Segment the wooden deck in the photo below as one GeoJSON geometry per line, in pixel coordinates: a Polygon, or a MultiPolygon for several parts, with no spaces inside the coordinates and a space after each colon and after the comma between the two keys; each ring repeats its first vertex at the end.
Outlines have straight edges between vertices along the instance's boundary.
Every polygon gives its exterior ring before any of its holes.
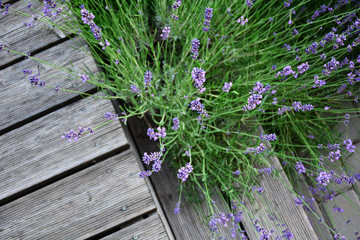
{"type": "MultiPolygon", "coordinates": [[[[85,99],[75,93],[54,92],[49,88],[32,86],[21,70],[29,69],[40,73],[40,78],[48,85],[54,86],[58,84],[62,88],[74,91],[79,91],[97,95],[96,90],[93,86],[45,64],[14,54],[4,51],[0,53],[0,165],[0,239],[173,239],[171,231],[148,181],[138,177],[140,170],[133,148],[129,144],[123,129],[117,120],[95,131],[93,135],[82,136],[79,141],[70,143],[60,138],[65,131],[82,126],[94,127],[105,122],[104,113],[114,111],[111,101],[96,99],[89,97],[85,99]]],[[[94,74],[98,71],[93,59],[77,49],[74,42],[43,24],[35,22],[35,27],[28,30],[22,23],[28,21],[27,17],[16,15],[11,10],[7,16],[0,15],[0,42],[17,52],[30,53],[32,57],[53,63],[66,68],[78,70],[87,65],[94,74]]],[[[33,10],[26,10],[25,4],[19,1],[11,4],[12,8],[30,13],[33,10]]],[[[38,10],[42,11],[42,3],[32,1],[32,6],[38,10]]]]}
{"type": "MultiPolygon", "coordinates": [[[[0,55],[0,222],[0,239],[180,239],[209,239],[209,230],[196,213],[185,203],[181,206],[181,212],[177,217],[173,213],[178,197],[176,186],[180,183],[165,163],[161,172],[148,179],[139,179],[138,172],[146,168],[141,164],[140,156],[145,152],[156,151],[156,146],[149,143],[146,133],[149,121],[128,118],[128,126],[121,126],[119,122],[113,122],[98,130],[92,135],[86,135],[76,142],[69,143],[59,138],[64,131],[82,126],[94,127],[104,122],[104,113],[119,111],[118,102],[91,98],[84,99],[75,93],[54,92],[49,89],[31,86],[21,70],[28,69],[41,73],[40,77],[46,84],[72,90],[98,94],[93,86],[72,78],[58,70],[24,57],[2,51],[0,55]],[[53,74],[60,78],[52,78],[53,74]]],[[[32,29],[26,29],[23,25],[28,19],[10,12],[7,16],[0,15],[0,42],[18,52],[29,53],[36,58],[49,61],[64,67],[81,69],[85,63],[95,74],[98,70],[93,59],[80,51],[71,48],[74,43],[63,35],[41,24],[32,29]]],[[[266,203],[278,210],[277,221],[271,221],[266,217],[272,213],[262,204],[260,199],[256,202],[246,202],[251,214],[261,220],[260,225],[275,230],[274,236],[279,235],[284,228],[279,228],[279,224],[285,224],[295,235],[295,239],[318,239],[302,208],[296,207],[293,203],[294,195],[285,187],[278,189],[281,184],[288,181],[283,173],[281,181],[265,176],[259,181],[275,194],[266,194],[266,203]]],[[[254,230],[251,217],[245,216],[247,221],[242,225],[250,239],[259,239],[259,233],[254,230]]],[[[12,1],[12,9],[25,10],[25,3],[12,1]]],[[[220,229],[220,234],[232,240],[240,237],[232,238],[229,229],[220,229]]],[[[281,169],[277,158],[268,159],[281,169]]],[[[40,3],[32,2],[33,6],[41,11],[42,7],[40,3]]],[[[219,206],[221,211],[227,212],[228,206],[219,206]]]]}

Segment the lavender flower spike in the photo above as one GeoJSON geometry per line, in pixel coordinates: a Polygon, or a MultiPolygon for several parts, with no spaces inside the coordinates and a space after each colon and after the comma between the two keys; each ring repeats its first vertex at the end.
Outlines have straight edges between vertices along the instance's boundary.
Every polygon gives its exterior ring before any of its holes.
{"type": "Polygon", "coordinates": [[[166,27],[162,30],[162,34],[160,36],[163,40],[167,40],[170,36],[169,37],[170,33],[170,27],[166,27]]]}
{"type": "Polygon", "coordinates": [[[146,71],[144,77],[144,81],[145,87],[150,86],[151,86],[150,81],[151,81],[153,76],[152,77],[152,72],[150,71],[146,71]]]}
{"type": "Polygon", "coordinates": [[[204,32],[208,32],[210,28],[210,25],[211,19],[213,15],[212,13],[213,9],[211,8],[205,8],[205,18],[203,30],[204,32]]]}
{"type": "Polygon", "coordinates": [[[203,69],[194,67],[192,72],[191,72],[193,80],[194,78],[195,84],[194,82],[195,87],[199,89],[200,93],[202,93],[207,89],[203,86],[203,82],[204,84],[206,80],[205,77],[205,73],[206,73],[203,69]]]}

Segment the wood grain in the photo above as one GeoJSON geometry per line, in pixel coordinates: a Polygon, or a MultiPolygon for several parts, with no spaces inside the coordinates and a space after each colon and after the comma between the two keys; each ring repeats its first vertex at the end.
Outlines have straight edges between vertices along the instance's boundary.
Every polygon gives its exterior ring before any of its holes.
{"type": "Polygon", "coordinates": [[[104,113],[113,111],[111,102],[107,100],[90,98],[81,100],[7,133],[0,137],[0,200],[9,196],[82,164],[127,144],[125,136],[118,122],[112,122],[96,130],[94,134],[90,135],[85,134],[79,141],[70,143],[60,138],[63,133],[71,129],[75,129],[79,126],[95,127],[105,122],[104,113]]]}
{"type": "MultiPolygon", "coordinates": [[[[21,53],[29,53],[46,46],[67,36],[53,29],[49,25],[38,20],[34,22],[34,28],[28,28],[23,24],[31,21],[31,17],[24,15],[25,14],[34,15],[40,17],[40,15],[35,11],[42,12],[44,5],[42,1],[32,1],[32,9],[26,9],[27,4],[21,0],[10,5],[11,7],[9,12],[6,16],[0,15],[0,23],[2,31],[0,33],[0,43],[4,43],[6,47],[21,53]],[[18,13],[17,11],[23,12],[23,14],[18,13]]],[[[0,54],[0,68],[8,63],[17,59],[22,59],[25,57],[3,51],[0,54]]]]}
{"type": "MultiPolygon", "coordinates": [[[[108,159],[32,193],[6,205],[0,207],[0,233],[1,239],[82,239],[87,238],[139,216],[154,210],[155,206],[144,180],[138,177],[139,169],[132,151],[128,150],[119,155],[108,159]],[[126,205],[125,211],[121,208],[126,205]]],[[[164,234],[164,229],[159,225],[156,229],[164,234]]],[[[89,153],[90,149],[85,151],[89,153]]]]}
{"type": "MultiPolygon", "coordinates": [[[[295,236],[294,239],[308,240],[311,239],[318,239],[302,207],[295,206],[294,200],[296,197],[286,186],[291,187],[290,183],[283,171],[278,174],[280,178],[274,179],[272,175],[265,174],[259,178],[259,186],[263,187],[266,190],[261,194],[254,194],[254,201],[252,201],[248,198],[245,199],[245,206],[249,212],[246,219],[242,221],[245,228],[246,232],[250,239],[258,239],[260,235],[255,229],[253,219],[260,219],[259,225],[266,228],[270,232],[271,228],[275,231],[271,235],[271,239],[275,239],[276,235],[281,237],[283,235],[282,231],[289,227],[290,232],[295,236]],[[276,220],[271,220],[272,217],[276,220]],[[284,224],[287,226],[282,226],[284,224]],[[271,219],[269,216],[270,213],[271,219]]],[[[277,157],[273,156],[269,156],[267,159],[271,166],[273,166],[278,170],[283,170],[277,157]]],[[[261,126],[258,129],[259,134],[265,134],[261,126]]],[[[266,141],[266,146],[269,150],[271,147],[270,143],[266,141]]]]}
{"type": "MultiPolygon", "coordinates": [[[[32,69],[35,75],[40,70],[40,79],[46,82],[46,85],[54,86],[58,83],[60,88],[75,91],[85,92],[95,88],[91,83],[83,83],[79,76],[75,76],[38,62],[32,59],[27,59],[0,71],[1,76],[0,83],[0,131],[18,122],[26,119],[77,96],[79,94],[64,92],[54,92],[51,88],[34,86],[29,83],[28,76],[23,73],[23,69],[32,69]]],[[[85,65],[89,67],[90,71],[94,73],[99,72],[92,57],[83,52],[71,47],[77,47],[73,40],[69,40],[36,55],[36,58],[54,63],[70,69],[73,67],[79,72],[85,65]]]]}
{"type": "Polygon", "coordinates": [[[136,239],[143,240],[147,239],[156,240],[168,240],[169,238],[166,232],[159,216],[157,213],[155,213],[148,217],[129,226],[107,236],[100,239],[103,240],[128,239],[136,239]]]}

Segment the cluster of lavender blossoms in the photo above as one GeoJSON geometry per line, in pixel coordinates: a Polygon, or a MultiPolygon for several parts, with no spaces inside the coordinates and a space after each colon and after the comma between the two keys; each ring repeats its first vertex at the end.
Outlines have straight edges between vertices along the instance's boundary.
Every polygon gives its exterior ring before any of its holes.
{"type": "MultiPolygon", "coordinates": [[[[151,85],[150,83],[153,77],[152,74],[153,73],[149,70],[150,71],[146,71],[144,75],[144,83],[145,87],[151,86],[151,85]]],[[[133,91],[134,93],[134,90],[133,91]]]]}
{"type": "Polygon", "coordinates": [[[78,130],[79,131],[74,131],[72,128],[71,130],[64,133],[65,134],[61,136],[61,138],[68,141],[69,142],[73,141],[77,141],[84,132],[89,132],[91,134],[95,132],[89,127],[80,127],[79,125],[78,130]]]}
{"type": "Polygon", "coordinates": [[[210,28],[211,19],[213,15],[213,13],[212,15],[213,9],[211,8],[205,8],[205,18],[203,30],[204,32],[208,32],[210,28]]]}
{"type": "Polygon", "coordinates": [[[151,141],[153,139],[155,141],[156,141],[160,138],[165,138],[166,136],[166,129],[163,127],[158,127],[157,130],[158,130],[157,134],[153,128],[148,128],[147,133],[147,134],[149,137],[151,141]]]}
{"type": "Polygon", "coordinates": [[[297,162],[295,166],[296,171],[298,171],[298,174],[301,174],[306,172],[306,170],[302,162],[300,161],[301,162],[297,162]]]}
{"type": "Polygon", "coordinates": [[[232,82],[227,83],[229,82],[225,82],[223,88],[222,89],[223,91],[228,93],[233,84],[232,83],[232,82]]]}
{"type": "Polygon", "coordinates": [[[24,74],[29,75],[28,81],[29,79],[30,83],[31,84],[37,86],[45,86],[45,82],[39,79],[38,76],[41,74],[39,73],[35,75],[32,74],[32,70],[24,69],[23,72],[24,74]]]}
{"type": "Polygon", "coordinates": [[[172,6],[173,9],[175,10],[179,8],[181,4],[182,0],[176,0],[172,6]]]}
{"type": "Polygon", "coordinates": [[[197,98],[197,99],[190,102],[190,104],[189,104],[192,111],[197,111],[198,115],[199,114],[198,118],[198,122],[201,124],[202,124],[201,119],[202,121],[202,117],[210,118],[208,117],[210,117],[206,110],[205,109],[204,105],[200,102],[200,98],[197,98]]]}
{"type": "Polygon", "coordinates": [[[103,51],[105,48],[105,47],[110,45],[109,42],[108,43],[105,39],[105,43],[106,44],[102,43],[102,39],[101,28],[96,25],[93,20],[96,17],[86,9],[85,10],[85,6],[81,5],[80,7],[81,9],[81,19],[85,25],[86,24],[89,25],[94,36],[94,38],[100,42],[99,44],[103,46],[103,51]]]}
{"type": "Polygon", "coordinates": [[[176,131],[179,127],[180,122],[178,118],[173,118],[173,125],[172,129],[176,131]]]}
{"type": "Polygon", "coordinates": [[[199,54],[200,41],[196,38],[192,40],[191,43],[191,53],[192,51],[193,55],[190,56],[194,59],[198,59],[197,58],[199,54]]]}
{"type": "Polygon", "coordinates": [[[254,154],[259,154],[265,151],[266,149],[267,151],[266,145],[265,147],[264,143],[260,143],[259,146],[258,146],[255,148],[248,148],[244,153],[244,154],[248,154],[252,152],[256,153],[254,154]]]}
{"type": "Polygon", "coordinates": [[[154,152],[149,155],[145,152],[143,157],[142,159],[145,165],[150,165],[151,161],[152,163],[153,161],[152,170],[148,170],[146,171],[140,172],[139,176],[140,178],[144,178],[147,176],[151,176],[153,172],[158,172],[161,170],[161,166],[162,160],[159,159],[162,157],[162,153],[161,151],[159,152],[154,152]]]}
{"type": "Polygon", "coordinates": [[[353,144],[352,140],[350,139],[346,139],[348,140],[344,140],[343,142],[346,146],[346,150],[349,150],[347,151],[351,153],[355,152],[355,150],[356,146],[354,145],[353,144]]]}
{"type": "Polygon", "coordinates": [[[79,72],[78,76],[80,76],[80,77],[83,82],[84,83],[85,83],[90,79],[89,75],[81,74],[79,72]]]}
{"type": "Polygon", "coordinates": [[[260,82],[256,82],[256,83],[253,89],[249,94],[251,94],[247,101],[247,103],[243,108],[244,111],[252,110],[253,109],[262,102],[263,94],[270,90],[271,86],[269,85],[268,84],[265,88],[264,85],[260,82]]]}
{"type": "Polygon", "coordinates": [[[274,133],[270,134],[260,134],[259,138],[261,139],[259,140],[269,141],[273,141],[277,140],[276,134],[274,133]]]}
{"type": "Polygon", "coordinates": [[[118,114],[114,114],[110,112],[106,112],[108,113],[105,113],[105,118],[107,118],[109,120],[113,120],[118,118],[118,114]]]}
{"type": "Polygon", "coordinates": [[[160,36],[163,40],[167,40],[170,36],[170,27],[166,26],[162,31],[162,34],[160,36]]]}
{"type": "Polygon", "coordinates": [[[196,88],[198,88],[200,93],[203,93],[206,89],[203,85],[205,82],[206,81],[205,76],[206,72],[202,69],[200,68],[194,67],[191,73],[192,74],[192,78],[195,82],[194,84],[196,88]]]}
{"type": "Polygon", "coordinates": [[[186,181],[189,176],[189,172],[190,174],[193,170],[193,168],[191,164],[190,163],[186,163],[185,167],[183,167],[177,171],[180,172],[177,175],[177,177],[181,179],[184,183],[186,181]]]}
{"type": "Polygon", "coordinates": [[[52,19],[53,21],[59,15],[60,15],[63,9],[60,7],[59,6],[56,10],[57,5],[56,1],[52,0],[44,0],[44,5],[45,5],[43,9],[44,16],[46,16],[52,19]]]}

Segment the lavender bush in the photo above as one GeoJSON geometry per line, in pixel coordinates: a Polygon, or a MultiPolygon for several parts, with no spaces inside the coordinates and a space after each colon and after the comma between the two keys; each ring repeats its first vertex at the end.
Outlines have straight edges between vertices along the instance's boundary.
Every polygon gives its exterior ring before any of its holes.
{"type": "MultiPolygon", "coordinates": [[[[57,3],[52,0],[46,0],[42,14],[48,18],[40,19],[56,26],[70,37],[79,36],[87,41],[91,53],[105,73],[95,75],[84,68],[82,72],[72,74],[83,84],[93,84],[106,93],[110,91],[116,95],[106,95],[108,99],[121,99],[127,103],[127,107],[122,107],[123,114],[105,113],[106,120],[123,119],[150,113],[157,127],[147,130],[148,138],[159,143],[159,152],[145,153],[141,160],[152,169],[141,173],[139,177],[147,177],[160,171],[163,161],[170,161],[181,184],[180,192],[186,195],[188,201],[199,201],[204,198],[209,209],[204,217],[209,225],[212,238],[216,238],[219,227],[232,228],[232,235],[247,238],[239,226],[240,221],[252,221],[261,239],[268,239],[272,233],[271,229],[263,229],[257,219],[245,219],[243,198],[266,191],[257,181],[259,174],[276,174],[282,170],[268,164],[267,156],[277,156],[293,185],[297,185],[295,175],[305,176],[314,195],[322,202],[331,201],[337,189],[336,185],[345,182],[351,185],[360,180],[360,174],[347,166],[337,164],[342,157],[357,151],[352,140],[335,132],[333,127],[339,123],[347,125],[358,112],[359,108],[345,106],[358,103],[360,74],[359,68],[360,58],[358,47],[360,40],[359,2],[347,0],[331,1],[229,1],[207,1],[199,0],[194,3],[187,1],[98,1],[57,3]],[[220,212],[213,200],[214,194],[219,193],[220,188],[224,204],[229,203],[229,213],[220,212]],[[329,170],[328,166],[338,166],[341,173],[329,170]],[[257,129],[261,125],[266,132],[262,134],[257,129]],[[271,149],[265,145],[266,140],[271,142],[271,149]],[[199,189],[204,196],[198,196],[199,189]]],[[[80,140],[86,132],[96,134],[97,125],[65,132],[61,138],[70,141],[80,140]]],[[[313,200],[305,198],[302,193],[293,190],[297,197],[293,203],[306,210],[313,213],[313,200]]],[[[31,84],[61,90],[61,86],[47,86],[38,75],[30,70],[23,70],[31,84]]],[[[331,221],[325,221],[315,214],[311,217],[327,226],[336,239],[341,239],[341,235],[331,221]]],[[[290,239],[294,237],[288,228],[276,239],[290,239]]],[[[0,45],[1,50],[22,54],[4,45],[0,45]]],[[[181,215],[181,198],[173,212],[181,215]]],[[[359,238],[358,226],[354,226],[354,237],[359,238]]],[[[5,14],[11,14],[11,7],[5,6],[5,14]]],[[[335,209],[341,213],[341,205],[335,209]]],[[[354,207],[354,211],[359,211],[359,207],[354,207]]]]}

